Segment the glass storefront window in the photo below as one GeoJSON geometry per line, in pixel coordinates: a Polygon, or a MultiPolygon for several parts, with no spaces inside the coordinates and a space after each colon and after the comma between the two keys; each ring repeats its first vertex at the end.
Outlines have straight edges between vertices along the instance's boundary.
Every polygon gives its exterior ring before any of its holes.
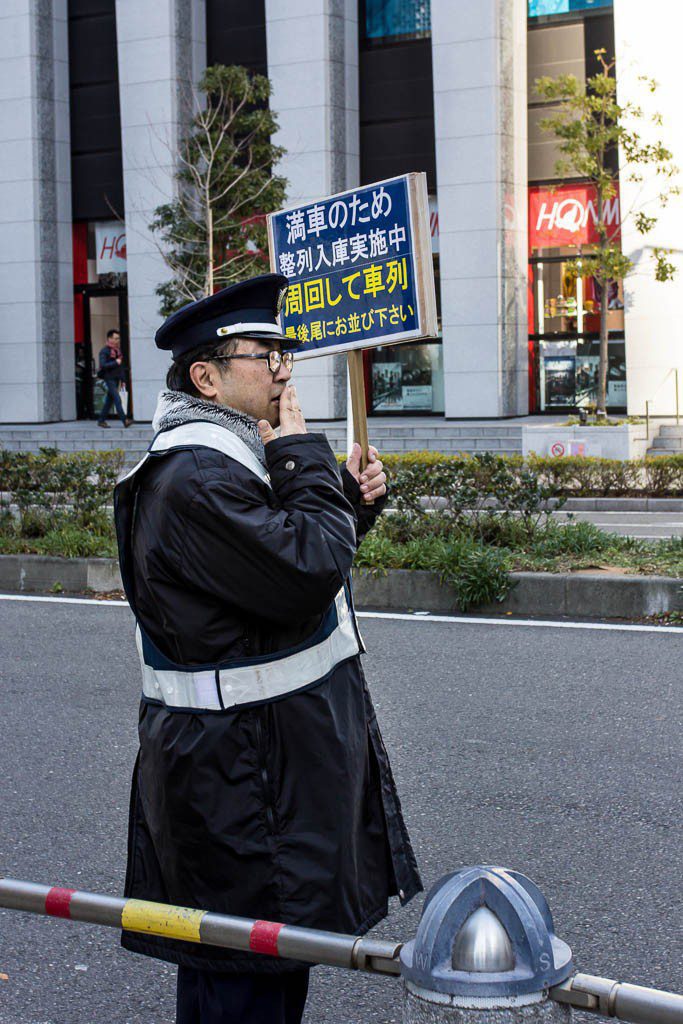
{"type": "Polygon", "coordinates": [[[431,31],[431,19],[430,0],[363,0],[362,23],[364,40],[371,43],[382,43],[425,38],[429,38],[431,31]]]}
{"type": "Polygon", "coordinates": [[[444,413],[444,391],[442,347],[439,343],[414,343],[397,346],[386,346],[372,351],[370,366],[371,401],[369,412],[380,415],[395,412],[426,413],[444,413]]]}
{"type": "MultiPolygon", "coordinates": [[[[533,333],[540,335],[553,334],[578,334],[600,332],[600,320],[601,286],[594,277],[574,277],[568,272],[567,261],[557,256],[534,259],[531,264],[531,288],[529,299],[533,312],[533,333]]],[[[621,282],[610,282],[609,289],[608,331],[624,331],[624,311],[623,288],[621,282]]]]}
{"type": "MultiPolygon", "coordinates": [[[[530,403],[530,412],[550,411],[557,408],[585,407],[596,400],[602,289],[598,280],[589,274],[574,275],[576,263],[594,253],[600,241],[597,225],[597,194],[592,183],[571,181],[554,186],[532,184],[529,188],[529,284],[528,288],[530,403]]],[[[626,408],[626,390],[624,344],[624,294],[621,282],[610,282],[608,289],[607,329],[609,336],[608,408],[616,411],[626,408]]],[[[619,244],[621,216],[618,190],[604,210],[604,221],[614,243],[619,244]]]]}
{"type": "MultiPolygon", "coordinates": [[[[539,346],[540,393],[539,398],[540,412],[563,408],[584,408],[596,402],[597,396],[599,361],[599,338],[557,341],[541,340],[539,346]]],[[[608,354],[607,409],[614,411],[625,410],[627,405],[625,347],[624,338],[609,340],[608,354]]]]}
{"type": "Polygon", "coordinates": [[[609,7],[613,7],[613,0],[528,0],[528,14],[530,18],[556,15],[609,7]]]}

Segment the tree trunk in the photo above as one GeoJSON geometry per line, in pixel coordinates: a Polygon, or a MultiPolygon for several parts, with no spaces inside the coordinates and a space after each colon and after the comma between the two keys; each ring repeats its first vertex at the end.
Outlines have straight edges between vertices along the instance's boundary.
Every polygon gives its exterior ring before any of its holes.
{"type": "MultiPolygon", "coordinates": [[[[608,325],[607,318],[609,299],[609,282],[604,272],[606,251],[607,247],[604,220],[604,201],[602,185],[598,182],[597,191],[598,229],[600,236],[600,260],[603,270],[601,276],[601,302],[599,366],[597,403],[596,414],[598,418],[606,417],[606,403],[608,360],[608,325]]],[[[601,167],[604,157],[604,153],[601,157],[601,167]]]]}
{"type": "Polygon", "coordinates": [[[213,244],[213,213],[211,205],[207,204],[207,260],[208,264],[207,269],[207,295],[212,295],[214,291],[214,267],[213,244]]]}
{"type": "Polygon", "coordinates": [[[596,413],[598,417],[606,417],[606,402],[608,367],[608,321],[607,317],[609,305],[609,281],[603,279],[601,294],[600,346],[599,357],[599,371],[597,405],[596,413]]]}

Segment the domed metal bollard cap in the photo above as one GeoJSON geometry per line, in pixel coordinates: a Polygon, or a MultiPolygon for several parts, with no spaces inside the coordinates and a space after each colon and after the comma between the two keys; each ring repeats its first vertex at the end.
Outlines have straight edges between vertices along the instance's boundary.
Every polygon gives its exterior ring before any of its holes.
{"type": "Polygon", "coordinates": [[[570,946],[555,936],[552,916],[545,898],[533,882],[520,873],[493,866],[476,866],[444,877],[429,891],[415,939],[404,946],[400,954],[403,978],[421,990],[446,994],[465,1005],[519,1005],[538,1000],[547,989],[566,980],[574,969],[570,946]]]}

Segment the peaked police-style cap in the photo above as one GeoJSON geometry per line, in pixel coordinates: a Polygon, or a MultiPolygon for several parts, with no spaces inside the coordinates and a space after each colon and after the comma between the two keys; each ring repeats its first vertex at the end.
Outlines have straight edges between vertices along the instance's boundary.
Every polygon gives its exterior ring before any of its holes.
{"type": "Polygon", "coordinates": [[[155,341],[158,348],[171,351],[174,359],[200,346],[237,336],[265,340],[280,340],[283,351],[297,346],[297,339],[284,336],[277,319],[287,290],[288,278],[277,274],[266,274],[234,284],[200,300],[188,304],[169,317],[156,332],[155,341]]]}

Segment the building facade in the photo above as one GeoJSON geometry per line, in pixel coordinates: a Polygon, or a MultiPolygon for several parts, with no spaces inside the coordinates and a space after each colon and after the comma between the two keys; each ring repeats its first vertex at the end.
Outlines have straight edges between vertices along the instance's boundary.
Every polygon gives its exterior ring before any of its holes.
{"type": "MultiPolygon", "coordinates": [[[[683,167],[683,72],[675,50],[683,17],[678,0],[654,0],[649,21],[639,0],[300,0],[14,0],[0,11],[0,347],[5,372],[0,379],[0,422],[45,422],[96,417],[102,401],[95,370],[108,328],[120,327],[129,376],[126,399],[137,420],[150,420],[168,363],[152,342],[160,317],[156,288],[170,276],[149,226],[155,208],[174,196],[174,150],[188,123],[192,86],[210,63],[239,64],[270,77],[279,128],[274,141],[288,151],[278,170],[288,179],[288,203],[302,202],[414,170],[427,172],[440,338],[364,353],[368,415],[497,418],[580,409],[595,398],[599,328],[599,288],[592,278],[571,279],[566,260],[595,242],[595,198],[582,180],[556,178],[556,146],[538,127],[547,109],[533,92],[536,77],[570,72],[583,80],[596,70],[596,48],[615,56],[619,99],[649,103],[664,116],[661,136],[683,167]],[[653,98],[642,87],[639,74],[656,76],[660,87],[653,98]]],[[[683,402],[683,328],[677,315],[683,292],[683,274],[665,285],[654,282],[648,246],[667,248],[683,271],[683,201],[669,203],[646,247],[626,213],[657,196],[657,180],[629,181],[622,155],[614,154],[621,185],[609,212],[636,270],[623,286],[610,290],[608,407],[616,412],[674,414],[678,378],[683,402]]],[[[346,416],[346,359],[334,356],[302,361],[296,372],[302,404],[311,419],[335,420],[346,416]]]]}

